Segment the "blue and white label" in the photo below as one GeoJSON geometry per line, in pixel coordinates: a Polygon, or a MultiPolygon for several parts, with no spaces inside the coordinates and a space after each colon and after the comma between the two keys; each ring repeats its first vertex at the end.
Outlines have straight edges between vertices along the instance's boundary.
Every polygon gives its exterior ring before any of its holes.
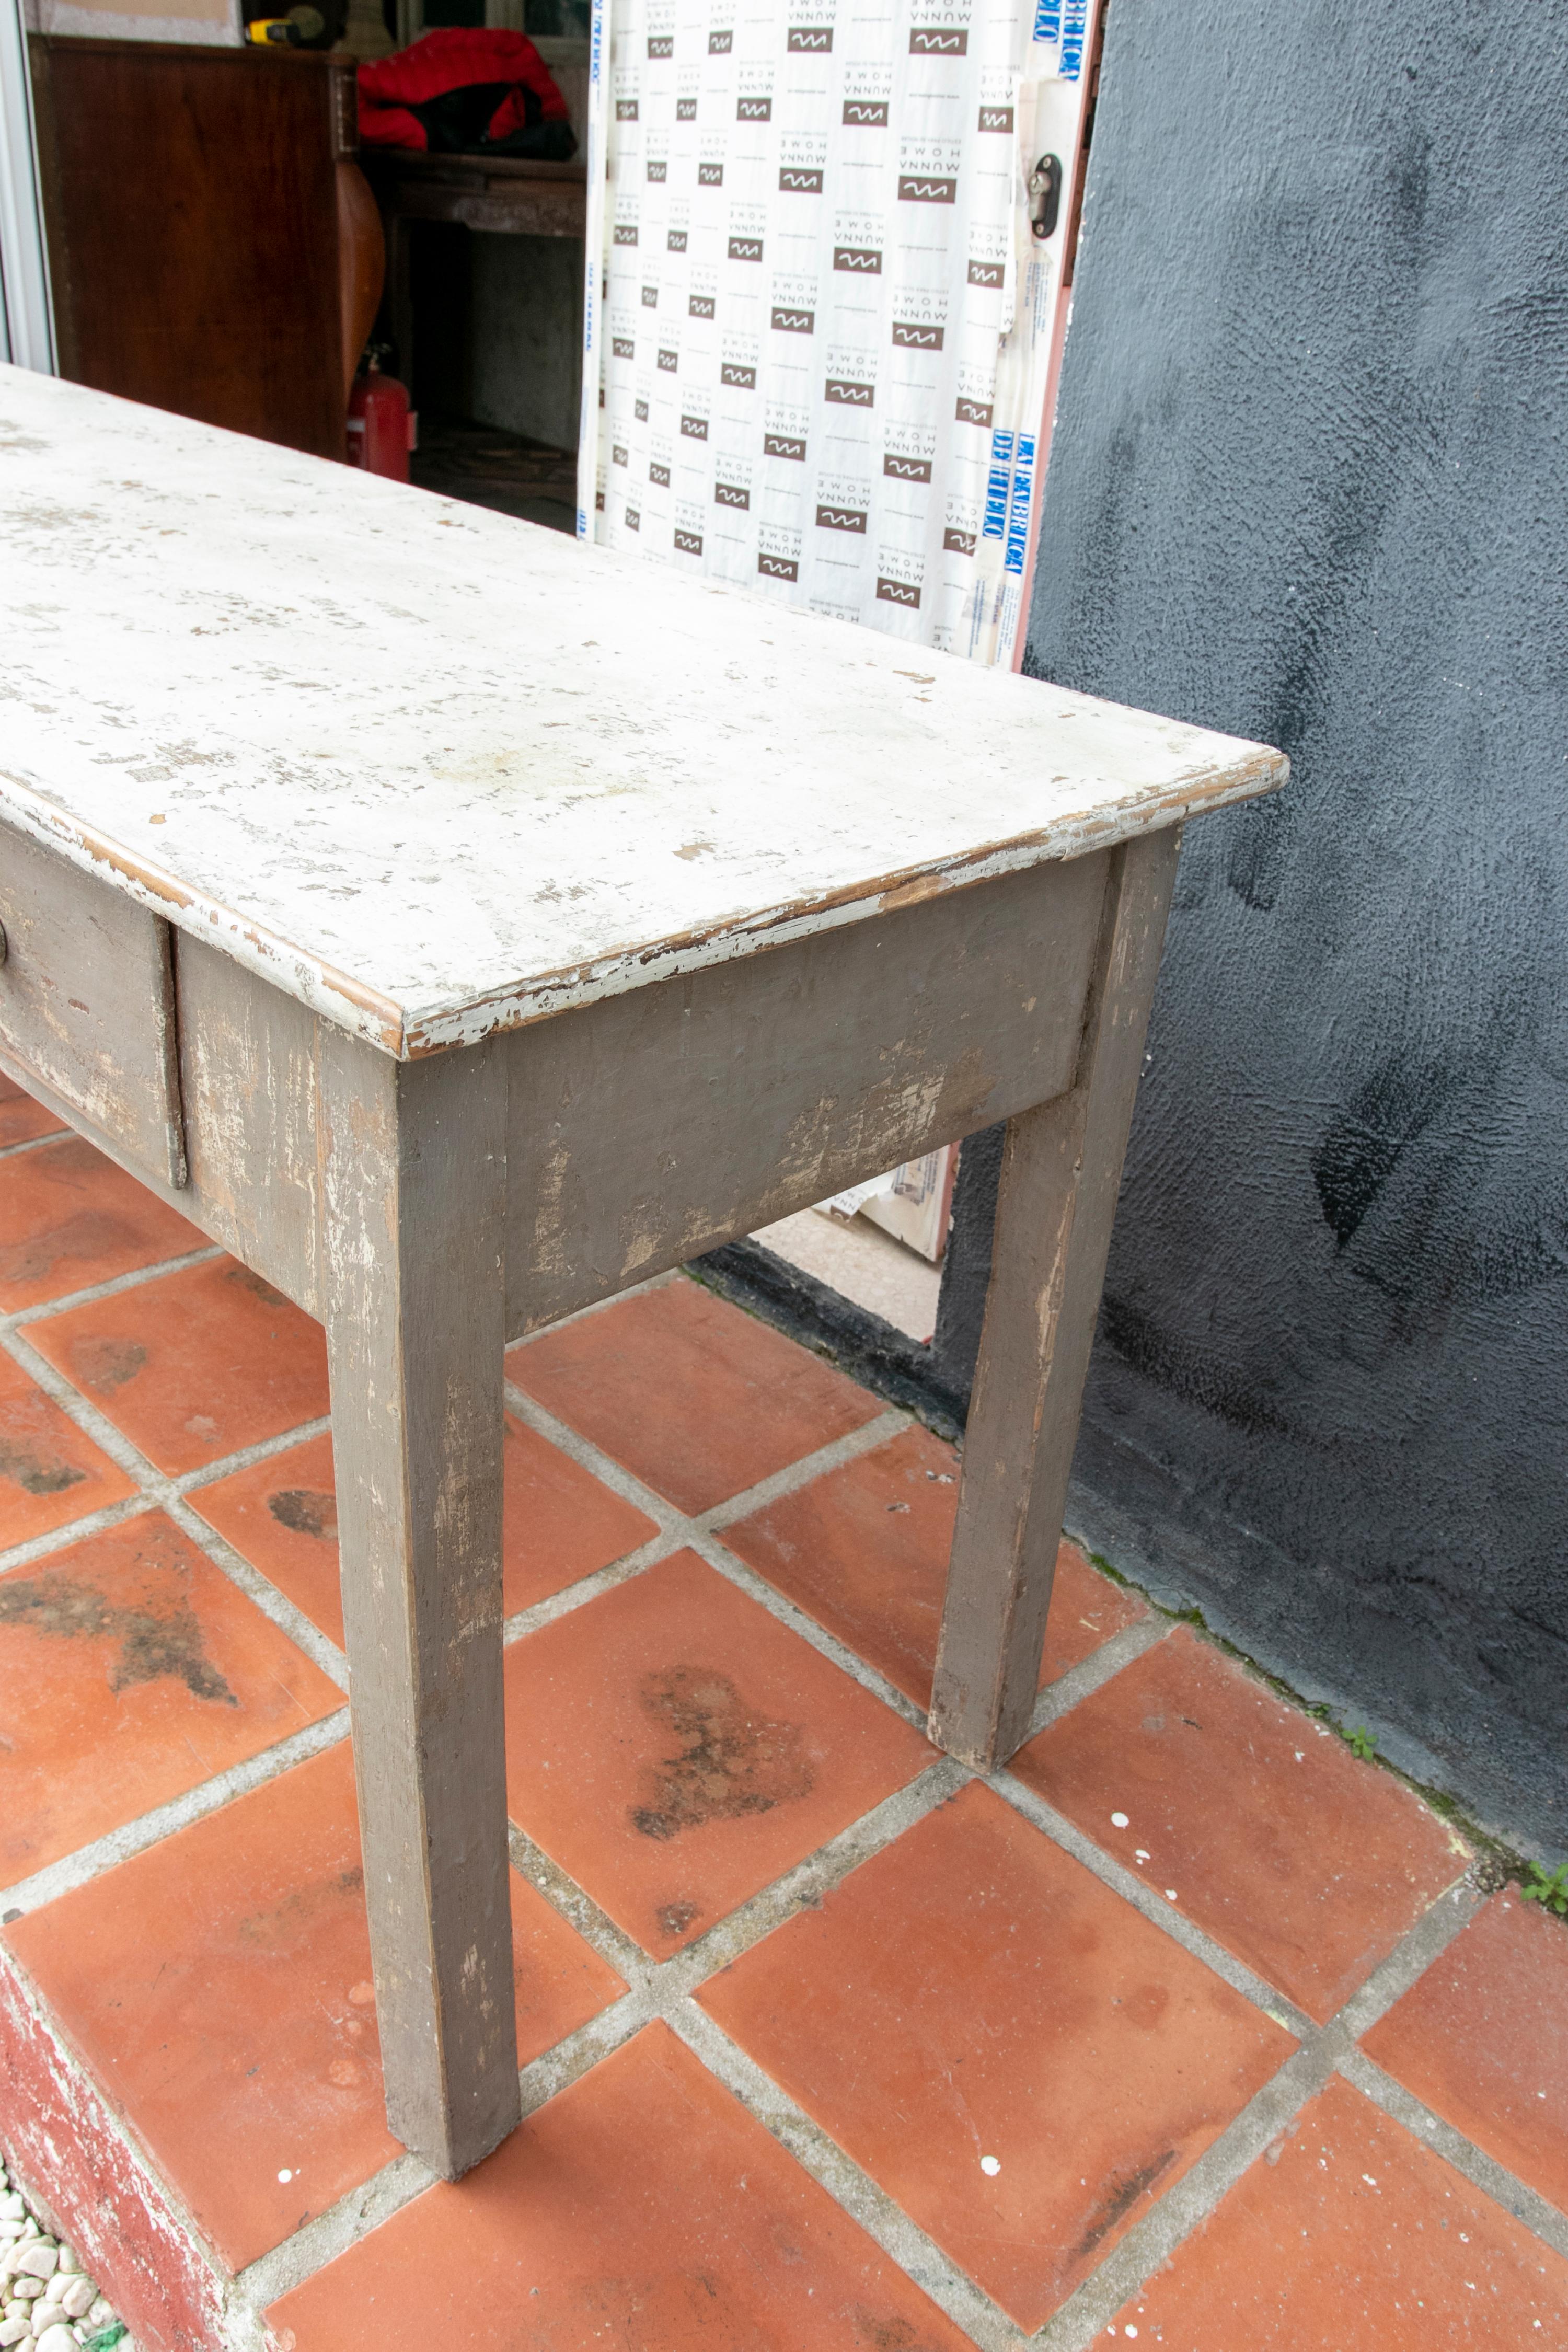
{"type": "Polygon", "coordinates": [[[1034,436],[1019,436],[1006,531],[1005,571],[1022,575],[1027,551],[1036,444],[1034,436]]]}
{"type": "Polygon", "coordinates": [[[992,436],[992,457],[987,479],[983,536],[1001,541],[1005,533],[1008,488],[1012,465],[1014,440],[1012,431],[994,430],[992,436]]]}
{"type": "Polygon", "coordinates": [[[1060,49],[1059,70],[1062,79],[1074,82],[1079,78],[1082,70],[1089,23],[1089,0],[1063,0],[1060,14],[1060,49]]]}

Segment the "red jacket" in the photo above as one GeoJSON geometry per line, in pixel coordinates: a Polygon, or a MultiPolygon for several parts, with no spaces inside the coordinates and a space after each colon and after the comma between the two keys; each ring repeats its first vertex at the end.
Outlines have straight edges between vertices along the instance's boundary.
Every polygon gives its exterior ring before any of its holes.
{"type": "Polygon", "coordinates": [[[426,124],[413,110],[465,87],[508,85],[483,133],[488,142],[498,142],[534,123],[568,121],[567,104],[531,41],[514,30],[450,26],[429,33],[401,52],[358,68],[360,140],[366,145],[427,149],[430,142],[426,124]]]}

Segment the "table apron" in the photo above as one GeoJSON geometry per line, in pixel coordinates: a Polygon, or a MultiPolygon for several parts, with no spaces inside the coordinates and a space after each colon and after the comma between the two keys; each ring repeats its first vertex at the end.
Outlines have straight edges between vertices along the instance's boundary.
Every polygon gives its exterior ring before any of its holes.
{"type": "Polygon", "coordinates": [[[1073,1080],[1110,855],[1100,853],[994,878],[520,1029],[510,1039],[508,1330],[512,1338],[1066,1089],[1073,1080]]]}
{"type": "MultiPolygon", "coordinates": [[[[493,1082],[507,1089],[506,1328],[512,1339],[916,1155],[1063,1093],[1073,1082],[1110,854],[1098,853],[984,882],[527,1025],[496,1040],[493,1082]]],[[[177,1191],[149,1160],[145,1104],[124,1087],[84,1107],[0,1036],[0,1062],[220,1244],[314,1316],[325,1319],[323,1210],[317,1136],[321,1024],[307,1008],[206,942],[176,931],[173,950],[186,1183],[177,1191]]],[[[143,1016],[129,992],[124,1010],[131,1034],[143,1016]]]]}

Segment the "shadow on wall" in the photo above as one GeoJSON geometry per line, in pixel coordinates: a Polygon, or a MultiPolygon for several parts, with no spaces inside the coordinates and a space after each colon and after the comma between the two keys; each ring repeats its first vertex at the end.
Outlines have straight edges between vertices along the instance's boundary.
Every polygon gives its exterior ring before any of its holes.
{"type": "Polygon", "coordinates": [[[1321,0],[1282,13],[1223,1],[1208,13],[1113,9],[1026,665],[1036,675],[1283,745],[1296,771],[1287,793],[1197,828],[1184,858],[1079,1454],[1079,1521],[1311,1694],[1343,1697],[1385,1730],[1384,1749],[1529,1842],[1568,1848],[1568,833],[1563,824],[1565,236],[1556,148],[1568,97],[1568,48],[1531,0],[1502,0],[1481,19],[1395,0],[1372,13],[1321,0]]]}

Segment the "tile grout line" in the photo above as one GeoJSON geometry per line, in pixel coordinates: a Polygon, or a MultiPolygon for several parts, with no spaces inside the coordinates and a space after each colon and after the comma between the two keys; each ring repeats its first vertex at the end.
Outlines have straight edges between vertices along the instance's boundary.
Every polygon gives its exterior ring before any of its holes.
{"type": "Polygon", "coordinates": [[[74,1129],[62,1126],[35,1137],[24,1138],[14,1143],[0,1147],[0,1160],[6,1160],[53,1143],[58,1143],[75,1134],[74,1129]]]}
{"type": "Polygon", "coordinates": [[[0,1893],[7,1925],[12,1913],[26,1914],[89,1884],[128,1860],[342,1740],[349,1733],[348,1709],[341,1706],[286,1737],[44,1867],[0,1893]]]}
{"type": "MultiPolygon", "coordinates": [[[[1429,1934],[1445,1897],[1440,1896],[1329,2025],[1318,2027],[1180,1914],[1163,1909],[1148,1887],[1005,1771],[983,1777],[1005,1802],[1298,2040],[1299,2049],[1033,2339],[1028,2339],[693,2001],[700,1984],[886,1846],[973,1776],[945,1759],[731,1913],[687,1952],[652,1961],[523,1833],[513,1831],[513,1865],[628,1983],[628,1992],[522,2070],[529,2113],[660,2016],[703,2063],[983,2348],[1035,2342],[1053,2352],[1077,2352],[1193,2229],[1335,2071],[1545,2242],[1568,2253],[1568,2224],[1542,2198],[1367,2060],[1352,2044],[1465,1926],[1484,1899],[1462,1881],[1439,1934],[1429,1934]],[[758,2089],[780,2113],[777,2125],[757,2112],[758,2089]],[[932,1792],[895,1818],[892,1810],[928,1787],[932,1792]]],[[[894,1438],[911,1420],[895,1408],[699,1516],[682,1514],[509,1381],[506,1402],[519,1418],[656,1522],[656,1534],[636,1550],[508,1622],[509,1642],[687,1547],[897,1712],[923,1729],[924,1714],[837,1639],[726,1549],[719,1531],[894,1438]]],[[[0,1344],[138,1486],[139,1494],[0,1556],[0,1566],[16,1567],[153,1506],[163,1506],[215,1564],[341,1685],[346,1673],[341,1653],[187,1505],[187,1494],[306,1441],[331,1425],[321,1418],[174,1478],[161,1473],[26,1342],[26,1326],[226,1254],[215,1245],[0,1318],[0,1344]]],[[[26,1909],[53,1899],[341,1739],[349,1727],[341,1709],[10,1889],[26,1909]]],[[[243,2300],[255,2312],[293,2281],[262,2277],[297,2248],[307,2277],[435,2179],[405,2155],[240,2275],[258,2290],[243,2300]],[[332,2225],[332,2243],[310,2253],[307,2243],[332,2225]]],[[[1038,1694],[1027,1737],[1066,1714],[1170,1631],[1153,1616],[1114,1635],[1038,1694]]],[[[579,1311],[574,1322],[637,1294],[624,1291],[579,1311]]],[[[675,1268],[635,1288],[653,1290],[681,1277],[675,1268]]]]}
{"type": "Polygon", "coordinates": [[[0,1334],[25,1329],[27,1326],[142,1288],[157,1280],[229,1255],[216,1244],[204,1244],[197,1249],[141,1267],[28,1307],[0,1314],[0,1334]]]}
{"type": "Polygon", "coordinates": [[[1564,2258],[1568,2258],[1568,2217],[1532,2187],[1424,2103],[1358,2048],[1352,2046],[1338,2058],[1336,2071],[1373,2104],[1443,2158],[1468,2182],[1564,2258]]]}
{"type": "Polygon", "coordinates": [[[1188,1954],[1278,2025],[1302,2042],[1320,2031],[1306,2013],[1167,1900],[1159,1889],[1097,1846],[1092,1839],[1005,1768],[981,1777],[993,1792],[1062,1852],[1090,1873],[1108,1891],[1122,1899],[1148,1923],[1163,1931],[1188,1954]]]}
{"type": "Polygon", "coordinates": [[[667,2021],[710,2074],[889,2259],[898,2270],[935,2304],[981,2352],[1016,2352],[1030,2340],[1010,2317],[771,2076],[700,2007],[689,2002],[667,2021]]]}
{"type": "MultiPolygon", "coordinates": [[[[46,1544],[41,1538],[26,1548],[27,1564],[149,1509],[162,1510],[226,1580],[246,1594],[255,1606],[340,1688],[346,1688],[346,1665],[342,1653],[278,1587],[249,1564],[193,1507],[186,1495],[310,1439],[331,1425],[321,1416],[277,1437],[257,1442],[215,1462],[184,1474],[163,1474],[91,1400],[82,1395],[58,1369],[29,1348],[20,1355],[16,1341],[26,1335],[0,1333],[0,1341],[43,1390],[138,1487],[138,1495],[95,1516],[100,1525],[85,1531],[81,1523],[65,1522],[46,1544]]],[[[8,1569],[24,1563],[5,1556],[0,1563],[8,1569]]]]}
{"type": "MultiPolygon", "coordinates": [[[[668,2021],[703,1984],[799,1909],[811,1904],[942,1802],[969,1777],[966,1769],[937,1758],[921,1774],[721,1918],[703,1937],[661,1961],[645,1951],[548,1853],[512,1824],[510,1841],[511,1864],[624,1980],[626,1990],[519,2071],[525,2119],[656,2021],[668,2021]]],[[[419,2167],[417,2179],[409,2174],[391,2204],[378,2193],[374,2220],[357,2210],[372,2189],[409,2160],[399,2158],[238,2274],[235,2291],[255,2312],[308,2277],[426,2187],[434,2177],[419,2167]]]]}
{"type": "Polygon", "coordinates": [[[1119,2241],[1033,2339],[1043,2352],[1085,2352],[1111,2318],[1212,2215],[1230,2190],[1282,2132],[1290,2131],[1306,2103],[1322,2090],[1353,2047],[1353,2042],[1426,1969],[1476,1914],[1484,1899],[1467,1880],[1437,1897],[1383,1962],[1324,2026],[1303,2020],[1297,2048],[1179,2179],[1119,2241]]]}

